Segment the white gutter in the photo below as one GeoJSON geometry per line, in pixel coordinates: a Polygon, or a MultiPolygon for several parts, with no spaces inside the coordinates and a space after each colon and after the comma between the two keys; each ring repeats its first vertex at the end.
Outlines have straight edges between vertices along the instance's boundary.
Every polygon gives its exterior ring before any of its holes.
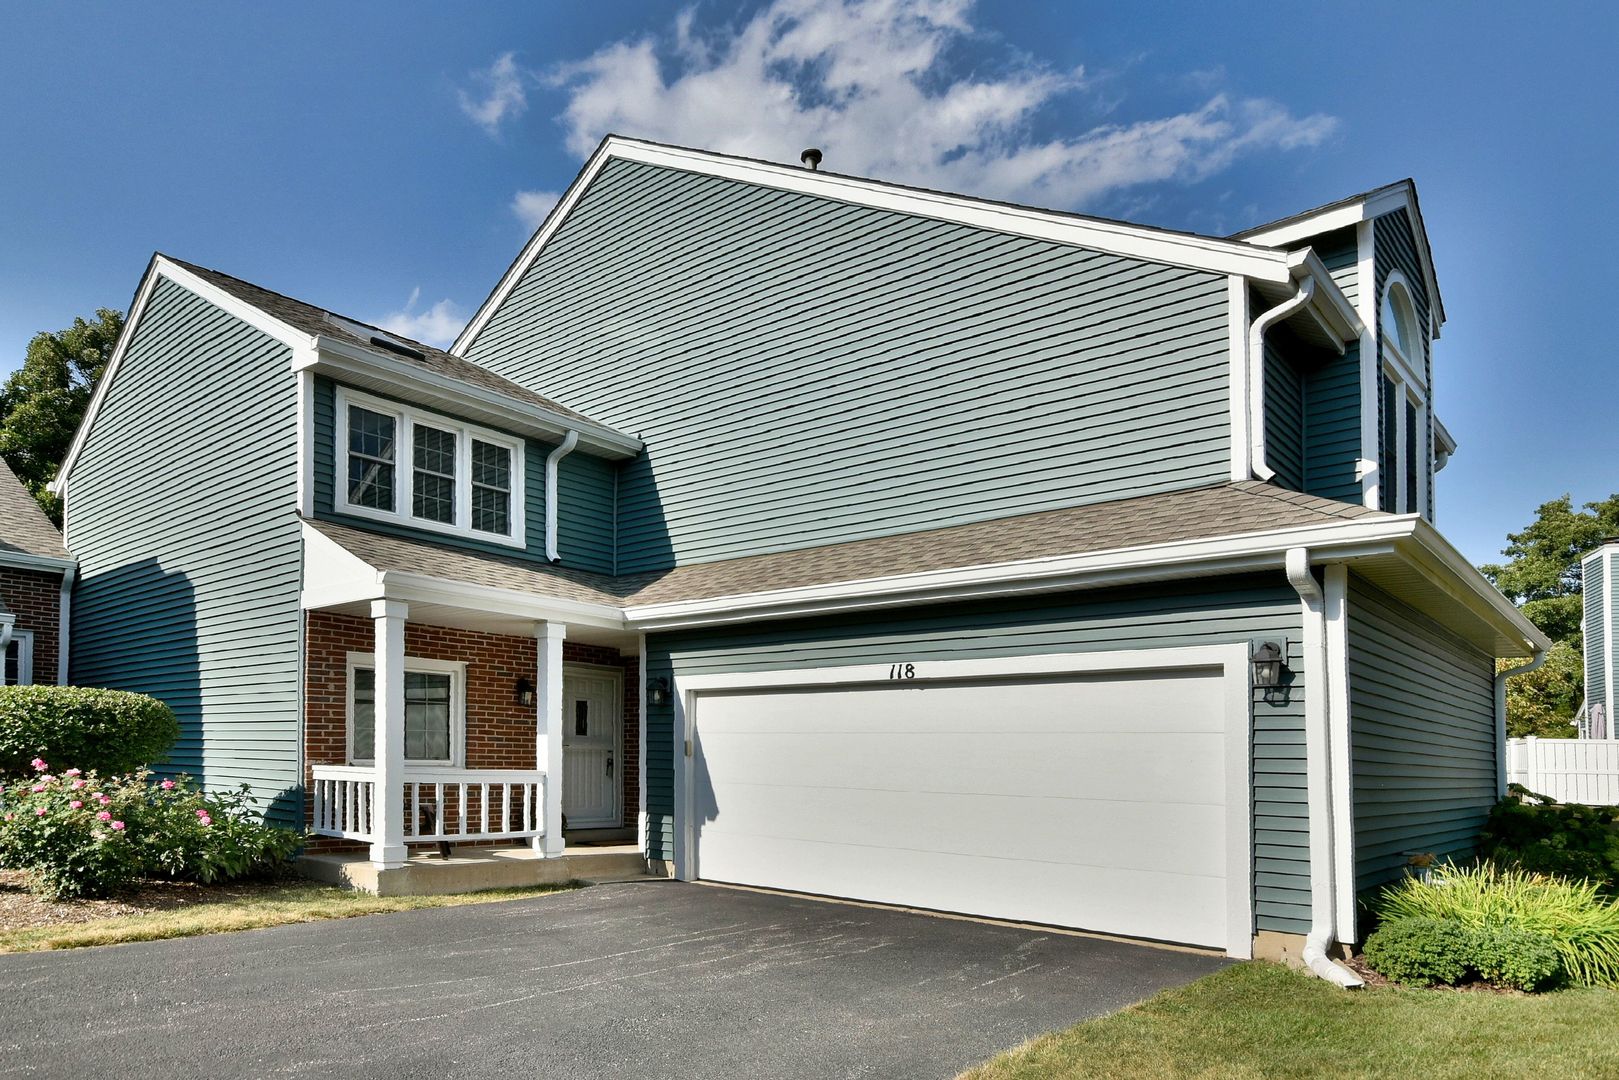
{"type": "Polygon", "coordinates": [[[545,498],[546,558],[553,563],[559,562],[557,530],[558,526],[558,466],[561,460],[570,454],[578,444],[579,434],[577,430],[569,430],[562,443],[546,457],[545,498]]]}
{"type": "Polygon", "coordinates": [[[1496,673],[1494,685],[1495,719],[1495,742],[1497,754],[1497,787],[1499,796],[1504,797],[1507,792],[1507,705],[1506,696],[1507,682],[1511,677],[1533,671],[1542,665],[1549,655],[1548,651],[1539,650],[1525,663],[1496,673]]]}
{"type": "Polygon", "coordinates": [[[1331,750],[1331,716],[1328,704],[1328,657],[1325,597],[1311,570],[1309,549],[1297,546],[1286,551],[1285,573],[1302,601],[1303,647],[1307,677],[1305,712],[1312,927],[1306,937],[1302,958],[1312,974],[1349,990],[1365,985],[1361,979],[1329,958],[1328,951],[1337,939],[1336,888],[1336,864],[1331,750]]]}
{"type": "Polygon", "coordinates": [[[58,632],[57,647],[57,684],[64,686],[68,684],[69,674],[69,645],[71,598],[76,568],[70,567],[63,570],[59,596],[58,632]]]}
{"type": "Polygon", "coordinates": [[[1258,479],[1269,481],[1277,474],[1267,464],[1265,445],[1264,395],[1264,335],[1270,326],[1286,318],[1310,303],[1316,288],[1316,279],[1312,276],[1301,279],[1294,296],[1260,315],[1250,327],[1248,343],[1250,460],[1253,473],[1258,479]]]}

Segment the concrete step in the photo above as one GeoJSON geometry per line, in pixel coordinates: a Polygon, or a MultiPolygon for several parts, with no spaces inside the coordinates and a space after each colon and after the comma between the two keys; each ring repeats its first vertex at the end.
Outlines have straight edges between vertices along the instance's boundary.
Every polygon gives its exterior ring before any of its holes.
{"type": "Polygon", "coordinates": [[[633,845],[572,848],[555,858],[541,858],[528,848],[465,848],[454,850],[448,860],[433,854],[413,854],[403,867],[378,869],[364,853],[307,854],[299,859],[298,868],[306,876],[383,896],[440,895],[576,881],[592,882],[619,881],[648,876],[646,863],[641,851],[633,845]]]}

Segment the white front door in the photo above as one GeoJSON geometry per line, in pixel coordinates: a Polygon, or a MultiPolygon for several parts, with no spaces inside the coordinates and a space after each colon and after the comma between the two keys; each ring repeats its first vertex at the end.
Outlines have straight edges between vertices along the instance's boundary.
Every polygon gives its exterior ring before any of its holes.
{"type": "Polygon", "coordinates": [[[611,669],[569,665],[565,670],[563,684],[563,772],[562,807],[568,829],[616,828],[622,825],[622,673],[611,669]]]}

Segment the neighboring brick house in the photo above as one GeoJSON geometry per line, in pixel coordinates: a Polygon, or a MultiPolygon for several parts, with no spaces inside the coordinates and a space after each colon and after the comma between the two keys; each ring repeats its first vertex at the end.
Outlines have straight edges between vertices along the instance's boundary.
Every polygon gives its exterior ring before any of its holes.
{"type": "Polygon", "coordinates": [[[75,565],[65,549],[61,535],[10,469],[0,462],[0,648],[4,655],[3,684],[65,683],[64,629],[75,565]]]}

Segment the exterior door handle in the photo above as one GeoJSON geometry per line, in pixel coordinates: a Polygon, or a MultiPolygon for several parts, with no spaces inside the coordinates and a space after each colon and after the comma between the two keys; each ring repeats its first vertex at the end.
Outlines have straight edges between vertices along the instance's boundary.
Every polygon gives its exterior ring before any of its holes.
{"type": "Polygon", "coordinates": [[[613,774],[613,758],[610,753],[606,758],[606,775],[610,778],[613,774]]]}

